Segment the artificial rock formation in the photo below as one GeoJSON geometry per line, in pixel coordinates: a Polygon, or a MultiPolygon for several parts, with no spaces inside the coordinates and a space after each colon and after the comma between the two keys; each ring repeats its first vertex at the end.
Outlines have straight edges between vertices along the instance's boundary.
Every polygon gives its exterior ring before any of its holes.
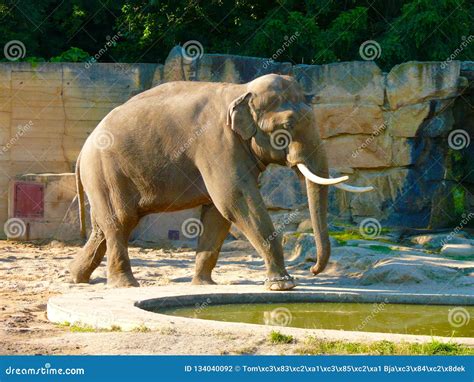
{"type": "MultiPolygon", "coordinates": [[[[181,47],[174,47],[164,64],[120,64],[48,63],[36,65],[25,63],[0,63],[0,164],[2,168],[0,175],[0,225],[8,218],[8,183],[21,174],[71,171],[81,147],[89,133],[110,110],[141,91],[168,81],[220,81],[243,83],[268,73],[289,74],[295,76],[302,86],[315,111],[317,126],[326,145],[331,168],[350,177],[354,185],[375,185],[375,191],[363,194],[351,194],[331,188],[330,196],[332,217],[357,222],[369,217],[378,219],[383,225],[422,227],[456,226],[460,220],[461,214],[474,206],[474,159],[474,143],[459,150],[450,148],[447,135],[454,129],[461,129],[474,138],[474,91],[474,63],[453,61],[443,65],[437,62],[408,62],[396,66],[386,74],[373,62],[347,62],[324,65],[292,65],[267,59],[216,54],[204,54],[193,60],[184,59],[181,47]]],[[[290,170],[270,168],[261,178],[262,194],[271,210],[291,211],[304,204],[304,187],[290,170]]]]}

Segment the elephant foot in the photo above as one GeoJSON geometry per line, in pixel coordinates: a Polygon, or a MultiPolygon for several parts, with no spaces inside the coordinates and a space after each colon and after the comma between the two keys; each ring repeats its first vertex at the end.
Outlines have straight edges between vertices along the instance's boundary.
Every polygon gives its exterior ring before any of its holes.
{"type": "Polygon", "coordinates": [[[116,274],[108,276],[107,281],[107,286],[111,288],[121,288],[134,287],[138,287],[140,286],[138,282],[135,278],[132,273],[118,273],[120,274],[116,274]]]}
{"type": "Polygon", "coordinates": [[[213,281],[211,277],[209,275],[208,277],[202,276],[194,276],[192,280],[191,284],[196,285],[217,285],[217,283],[213,281]]]}
{"type": "Polygon", "coordinates": [[[272,291],[283,291],[290,290],[296,287],[296,283],[294,282],[294,278],[288,275],[280,277],[268,278],[265,281],[265,288],[272,291]]]}
{"type": "Polygon", "coordinates": [[[75,283],[89,283],[90,278],[91,274],[88,270],[84,270],[84,268],[80,262],[79,263],[75,260],[73,260],[68,266],[70,274],[71,274],[72,282],[75,283]]]}

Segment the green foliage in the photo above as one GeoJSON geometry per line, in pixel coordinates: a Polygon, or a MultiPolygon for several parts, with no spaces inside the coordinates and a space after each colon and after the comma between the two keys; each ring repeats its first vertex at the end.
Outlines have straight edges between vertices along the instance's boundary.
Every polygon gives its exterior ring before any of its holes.
{"type": "Polygon", "coordinates": [[[273,344],[288,344],[294,342],[294,337],[290,335],[286,335],[281,333],[277,331],[272,331],[269,336],[269,342],[273,344]]]}
{"type": "Polygon", "coordinates": [[[454,343],[446,343],[433,340],[427,343],[396,343],[388,341],[381,341],[369,343],[354,343],[342,341],[327,341],[311,337],[300,347],[295,351],[299,354],[308,354],[312,355],[327,354],[356,354],[379,355],[474,355],[474,348],[454,343]]]}
{"type": "Polygon", "coordinates": [[[360,60],[359,47],[366,40],[375,40],[381,45],[381,54],[377,61],[386,71],[398,63],[410,60],[445,60],[455,53],[455,59],[473,60],[474,42],[460,49],[461,45],[474,31],[474,3],[466,0],[349,0],[342,2],[330,0],[307,0],[303,2],[294,0],[215,0],[203,1],[181,0],[71,0],[66,2],[58,0],[4,0],[0,5],[0,44],[19,39],[26,47],[26,61],[39,62],[43,60],[81,62],[105,49],[98,59],[103,62],[163,62],[172,47],[190,40],[197,40],[203,45],[205,53],[223,53],[270,57],[277,61],[289,61],[293,63],[317,64],[337,61],[360,60]],[[120,36],[112,47],[104,49],[111,36],[120,36]],[[291,37],[296,35],[296,39],[289,43],[291,37]]]}
{"type": "Polygon", "coordinates": [[[53,62],[84,62],[90,59],[90,57],[88,53],[79,48],[73,47],[57,56],[51,58],[50,61],[53,62]]]}

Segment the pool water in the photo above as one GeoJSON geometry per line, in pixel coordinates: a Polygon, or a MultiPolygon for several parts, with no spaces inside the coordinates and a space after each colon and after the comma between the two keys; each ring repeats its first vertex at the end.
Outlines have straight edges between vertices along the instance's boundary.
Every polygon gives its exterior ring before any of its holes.
{"type": "Polygon", "coordinates": [[[374,304],[360,303],[312,303],[279,303],[257,304],[234,304],[171,308],[157,308],[152,310],[157,313],[192,318],[230,322],[239,322],[266,325],[290,326],[300,328],[393,333],[444,336],[474,337],[474,306],[416,305],[378,303],[374,304]]]}

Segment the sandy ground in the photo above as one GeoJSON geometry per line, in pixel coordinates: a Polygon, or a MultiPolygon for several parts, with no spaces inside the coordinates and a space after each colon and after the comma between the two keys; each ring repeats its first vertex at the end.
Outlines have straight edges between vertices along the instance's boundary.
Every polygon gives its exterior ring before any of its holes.
{"type": "MultiPolygon", "coordinates": [[[[73,285],[69,280],[67,265],[79,249],[79,245],[67,245],[54,241],[44,245],[0,241],[0,354],[293,354],[300,344],[272,345],[263,337],[231,334],[215,331],[207,333],[195,332],[191,328],[185,332],[178,332],[169,328],[152,332],[72,332],[70,328],[51,324],[46,317],[46,304],[49,297],[61,293],[84,290],[92,291],[106,288],[104,262],[93,275],[91,284],[73,285]]],[[[134,273],[142,286],[165,285],[172,283],[189,283],[193,272],[194,252],[191,248],[175,249],[160,249],[131,246],[130,251],[134,273]]],[[[225,245],[213,278],[220,284],[252,284],[264,282],[264,267],[262,261],[246,241],[232,241],[225,245]]],[[[309,265],[289,266],[290,273],[298,278],[300,283],[318,283],[335,285],[356,283],[362,279],[360,274],[350,272],[351,277],[341,277],[342,267],[337,265],[348,256],[345,252],[335,250],[333,265],[324,274],[317,278],[311,277],[308,270],[309,265]]],[[[474,277],[465,271],[472,272],[474,262],[460,262],[435,259],[431,256],[413,259],[418,256],[408,252],[407,261],[436,264],[450,270],[457,268],[461,275],[457,287],[472,289],[474,277]]],[[[383,266],[391,266],[389,260],[394,258],[393,252],[389,257],[373,259],[383,266]]],[[[444,284],[423,287],[432,290],[442,288],[444,284]]],[[[353,266],[361,269],[358,259],[353,266]]],[[[349,255],[357,260],[357,252],[349,255]]],[[[367,264],[368,271],[375,267],[367,264]]],[[[397,256],[399,262],[404,259],[397,256]]]]}

